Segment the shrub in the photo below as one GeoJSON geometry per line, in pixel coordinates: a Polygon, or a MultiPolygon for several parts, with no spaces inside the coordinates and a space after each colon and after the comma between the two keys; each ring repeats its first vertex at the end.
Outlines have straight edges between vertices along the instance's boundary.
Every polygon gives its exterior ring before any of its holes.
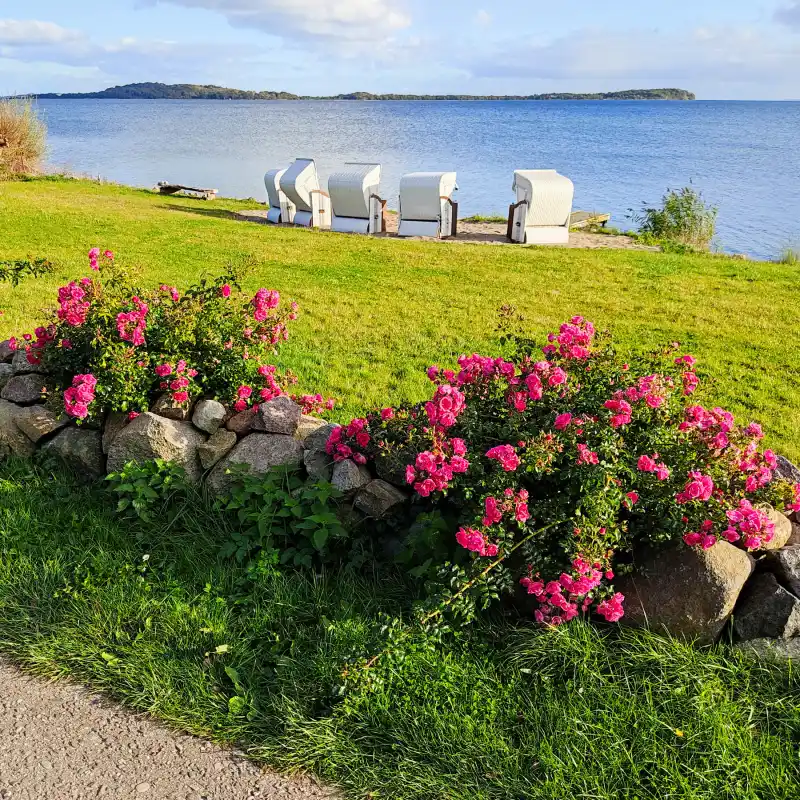
{"type": "Polygon", "coordinates": [[[275,468],[262,477],[246,475],[235,484],[227,498],[221,502],[222,509],[235,513],[240,526],[223,548],[222,556],[235,556],[240,563],[250,560],[255,564],[278,563],[309,567],[315,564],[339,560],[349,544],[349,534],[337,516],[338,503],[343,493],[327,482],[306,483],[296,469],[275,468]]]}
{"type": "Polygon", "coordinates": [[[782,254],[778,261],[778,263],[791,266],[795,266],[800,264],[800,249],[798,248],[788,247],[782,254]]]}
{"type": "Polygon", "coordinates": [[[0,100],[0,179],[38,172],[46,150],[46,127],[43,121],[39,118],[30,101],[23,99],[0,100]]]}
{"type": "MultiPolygon", "coordinates": [[[[184,406],[201,395],[216,398],[239,411],[283,394],[297,381],[290,371],[282,374],[269,361],[288,336],[288,324],[298,317],[297,303],[282,307],[279,292],[260,288],[252,298],[241,293],[237,271],[204,281],[181,294],[175,287],[162,285],[156,290],[143,290],[132,285],[126,273],[118,266],[112,252],[93,248],[88,257],[93,276],[70,282],[58,290],[58,307],[46,322],[32,333],[10,341],[13,348],[25,347],[29,362],[42,364],[55,386],[50,404],[78,420],[99,418],[108,411],[127,412],[131,417],[149,409],[157,395],[167,393],[173,403],[184,406]]],[[[316,394],[295,398],[307,409],[319,410],[333,405],[316,394]]]]}
{"type": "Polygon", "coordinates": [[[691,186],[687,186],[678,191],[670,190],[663,196],[661,207],[649,207],[645,204],[639,213],[631,210],[629,217],[639,226],[640,232],[645,238],[705,250],[709,249],[714,236],[718,209],[707,204],[700,193],[691,186]]]}
{"type": "MultiPolygon", "coordinates": [[[[759,550],[775,533],[766,506],[800,510],[800,487],[775,479],[776,455],[760,448],[762,430],[756,423],[737,427],[732,415],[720,408],[707,409],[691,399],[699,385],[694,358],[674,344],[647,356],[626,361],[615,352],[608,334],[597,335],[591,323],[577,316],[549,337],[549,343],[538,352],[534,342],[509,329],[504,336],[508,357],[461,356],[457,370],[430,367],[428,374],[435,387],[431,401],[422,405],[386,408],[334,431],[327,445],[334,460],[375,461],[379,474],[403,474],[429,515],[417,539],[424,543],[418,563],[445,547],[453,563],[443,565],[442,575],[451,586],[462,587],[445,602],[476,592],[484,603],[500,592],[523,592],[532,597],[537,621],[558,625],[591,608],[611,622],[623,616],[625,599],[612,588],[615,572],[626,571],[629,553],[639,544],[675,542],[706,549],[723,540],[749,550],[759,550]],[[434,511],[451,524],[435,524],[434,511]]],[[[505,309],[506,324],[511,325],[510,309],[505,309]]]]}
{"type": "Polygon", "coordinates": [[[179,511],[180,501],[189,490],[184,469],[175,463],[158,459],[153,461],[141,463],[133,462],[126,464],[119,473],[109,473],[106,478],[112,491],[118,496],[117,513],[138,518],[148,523],[156,518],[170,518],[179,511]]]}

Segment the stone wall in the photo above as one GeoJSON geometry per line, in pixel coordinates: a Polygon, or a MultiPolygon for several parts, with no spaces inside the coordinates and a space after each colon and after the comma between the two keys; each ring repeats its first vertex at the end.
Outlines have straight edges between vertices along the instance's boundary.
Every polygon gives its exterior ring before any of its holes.
{"type": "MultiPolygon", "coordinates": [[[[342,491],[358,514],[377,519],[408,498],[402,475],[381,470],[381,478],[350,460],[334,463],[324,449],[334,425],[305,414],[289,397],[280,397],[237,414],[215,400],[204,399],[190,406],[174,405],[167,394],[158,399],[151,410],[130,420],[124,414],[110,414],[100,427],[80,426],[43,406],[45,376],[27,361],[24,353],[11,351],[5,342],[0,343],[0,455],[32,456],[39,450],[58,456],[81,473],[96,477],[119,470],[128,462],[162,459],[182,465],[190,482],[204,482],[212,493],[224,493],[241,467],[257,477],[280,465],[301,466],[310,478],[327,480],[342,491]]],[[[717,641],[730,624],[735,638],[753,652],[800,659],[800,520],[772,511],[776,533],[767,551],[750,554],[722,540],[707,552],[682,546],[636,553],[634,574],[616,580],[615,587],[626,596],[624,623],[665,630],[705,644],[717,641]]],[[[800,470],[780,457],[780,476],[800,483],[800,470]]]]}

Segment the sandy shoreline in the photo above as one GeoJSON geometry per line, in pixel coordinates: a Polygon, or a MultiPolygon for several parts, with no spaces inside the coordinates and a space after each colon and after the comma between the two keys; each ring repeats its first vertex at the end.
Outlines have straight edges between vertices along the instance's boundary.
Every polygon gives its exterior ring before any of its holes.
{"type": "MultiPolygon", "coordinates": [[[[505,245],[517,247],[538,246],[513,244],[506,238],[506,223],[474,222],[459,220],[457,237],[444,239],[408,237],[412,239],[445,243],[462,243],[496,245],[505,245]]],[[[546,245],[554,247],[590,249],[620,249],[659,252],[660,247],[644,245],[627,236],[574,231],[569,234],[569,243],[562,245],[546,245]]],[[[267,209],[255,209],[230,213],[234,219],[261,224],[268,224],[266,220],[267,209]]],[[[387,232],[375,235],[380,238],[396,238],[398,216],[394,213],[387,213],[386,218],[387,232]]],[[[295,227],[289,225],[279,227],[295,227]]]]}

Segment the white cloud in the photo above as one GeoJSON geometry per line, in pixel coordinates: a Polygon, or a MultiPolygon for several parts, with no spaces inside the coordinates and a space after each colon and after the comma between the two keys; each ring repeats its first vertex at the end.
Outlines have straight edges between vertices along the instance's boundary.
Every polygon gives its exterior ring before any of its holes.
{"type": "Polygon", "coordinates": [[[272,34],[291,37],[311,37],[349,42],[380,43],[411,24],[411,16],[399,9],[397,0],[151,0],[151,2],[164,2],[191,8],[199,8],[218,12],[224,15],[232,26],[257,29],[272,34]]]}
{"type": "Polygon", "coordinates": [[[78,41],[84,38],[81,32],[65,28],[51,22],[31,20],[0,19],[0,45],[8,45],[18,47],[34,46],[72,42],[78,41]]]}
{"type": "Polygon", "coordinates": [[[594,80],[599,79],[674,86],[700,80],[752,82],[786,81],[786,76],[800,74],[800,43],[748,28],[704,28],[684,33],[663,33],[655,31],[611,31],[595,29],[579,31],[549,42],[514,39],[497,46],[493,52],[467,58],[466,64],[477,77],[567,80],[594,80]]]}
{"type": "Polygon", "coordinates": [[[491,14],[484,9],[480,9],[475,16],[475,23],[480,26],[486,27],[492,24],[493,18],[491,14]]]}
{"type": "Polygon", "coordinates": [[[790,27],[800,31],[800,2],[794,2],[789,5],[782,7],[776,11],[775,16],[776,21],[780,22],[790,27]]]}

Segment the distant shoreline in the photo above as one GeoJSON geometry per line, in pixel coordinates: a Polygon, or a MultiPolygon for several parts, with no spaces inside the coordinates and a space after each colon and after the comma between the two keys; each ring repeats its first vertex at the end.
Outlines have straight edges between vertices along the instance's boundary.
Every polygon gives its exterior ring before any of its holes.
{"type": "Polygon", "coordinates": [[[140,83],[112,87],[98,92],[76,93],[42,93],[30,95],[34,99],[152,99],[254,100],[269,101],[273,100],[378,101],[516,101],[627,100],[671,100],[688,101],[697,99],[695,94],[686,90],[673,88],[649,89],[634,89],[603,93],[553,93],[522,95],[480,95],[458,94],[453,95],[435,94],[376,94],[365,92],[358,92],[328,96],[298,95],[286,92],[266,91],[261,92],[233,89],[211,85],[140,83]]]}

